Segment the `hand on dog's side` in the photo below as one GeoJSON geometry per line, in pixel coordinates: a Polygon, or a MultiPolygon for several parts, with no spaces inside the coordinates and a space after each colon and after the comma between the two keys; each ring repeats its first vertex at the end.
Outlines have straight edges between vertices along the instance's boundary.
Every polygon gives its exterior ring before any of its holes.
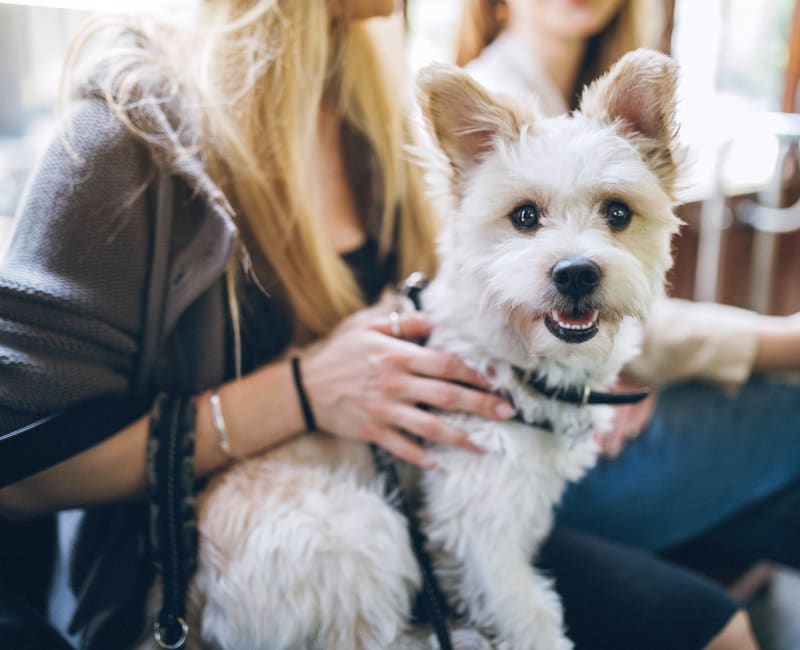
{"type": "Polygon", "coordinates": [[[367,312],[354,315],[321,342],[309,348],[303,359],[303,380],[320,429],[332,434],[376,443],[406,461],[427,468],[436,466],[424,447],[414,442],[405,434],[409,433],[432,442],[458,446],[474,452],[482,451],[469,441],[467,433],[447,423],[438,414],[417,408],[420,403],[436,409],[476,414],[489,419],[507,419],[515,412],[509,403],[487,391],[490,385],[487,379],[452,354],[419,346],[414,341],[431,334],[431,324],[423,313],[401,314],[399,324],[400,338],[393,337],[388,317],[367,312]]]}
{"type": "MultiPolygon", "coordinates": [[[[657,401],[657,393],[655,389],[651,389],[650,395],[639,403],[615,407],[615,415],[612,428],[606,432],[597,432],[594,437],[600,446],[602,455],[608,458],[615,458],[619,456],[628,442],[633,439],[637,438],[650,422],[654,413],[657,401]]],[[[619,382],[614,390],[624,391],[639,390],[641,386],[619,382]]]]}

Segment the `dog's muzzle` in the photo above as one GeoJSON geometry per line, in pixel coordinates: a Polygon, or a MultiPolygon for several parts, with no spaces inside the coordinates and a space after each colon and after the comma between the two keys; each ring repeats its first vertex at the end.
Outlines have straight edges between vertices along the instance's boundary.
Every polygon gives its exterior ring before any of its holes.
{"type": "Polygon", "coordinates": [[[568,257],[558,261],[551,269],[551,279],[561,298],[569,307],[554,309],[544,317],[545,324],[550,332],[559,339],[569,343],[582,343],[594,337],[599,332],[599,310],[590,305],[589,298],[599,286],[602,276],[602,271],[596,263],[586,257],[568,257]]]}

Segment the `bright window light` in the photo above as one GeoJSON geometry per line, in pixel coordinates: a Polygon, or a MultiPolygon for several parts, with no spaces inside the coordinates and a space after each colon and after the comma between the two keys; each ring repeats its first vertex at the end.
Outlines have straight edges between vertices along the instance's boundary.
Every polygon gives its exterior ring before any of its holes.
{"type": "Polygon", "coordinates": [[[167,13],[177,9],[184,9],[194,4],[193,0],[16,0],[12,2],[0,0],[0,5],[10,5],[64,9],[80,11],[112,13],[167,13]]]}

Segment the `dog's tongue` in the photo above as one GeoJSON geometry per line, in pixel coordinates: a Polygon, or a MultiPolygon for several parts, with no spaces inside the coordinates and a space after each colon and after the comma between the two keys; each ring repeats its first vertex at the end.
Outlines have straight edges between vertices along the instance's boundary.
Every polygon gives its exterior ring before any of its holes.
{"type": "Polygon", "coordinates": [[[584,326],[591,325],[594,321],[596,317],[597,311],[593,309],[578,312],[570,311],[556,311],[556,319],[559,323],[574,326],[584,326]]]}

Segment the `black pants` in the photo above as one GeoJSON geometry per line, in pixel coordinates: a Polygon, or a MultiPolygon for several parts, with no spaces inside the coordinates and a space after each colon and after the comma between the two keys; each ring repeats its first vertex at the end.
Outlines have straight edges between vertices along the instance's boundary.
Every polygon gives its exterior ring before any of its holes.
{"type": "Polygon", "coordinates": [[[12,593],[0,584],[0,646],[5,650],[72,650],[72,648],[63,638],[45,619],[43,615],[18,595],[12,593]]]}
{"type": "Polygon", "coordinates": [[[72,648],[45,619],[48,592],[51,579],[55,549],[55,517],[46,517],[28,522],[16,523],[0,519],[0,590],[0,649],[5,650],[69,650],[72,648]]]}
{"type": "Polygon", "coordinates": [[[536,565],[555,579],[556,588],[563,602],[568,636],[574,641],[578,650],[699,650],[717,635],[739,607],[723,590],[701,577],[644,551],[603,540],[584,533],[561,527],[555,530],[540,552],[536,565]]]}

